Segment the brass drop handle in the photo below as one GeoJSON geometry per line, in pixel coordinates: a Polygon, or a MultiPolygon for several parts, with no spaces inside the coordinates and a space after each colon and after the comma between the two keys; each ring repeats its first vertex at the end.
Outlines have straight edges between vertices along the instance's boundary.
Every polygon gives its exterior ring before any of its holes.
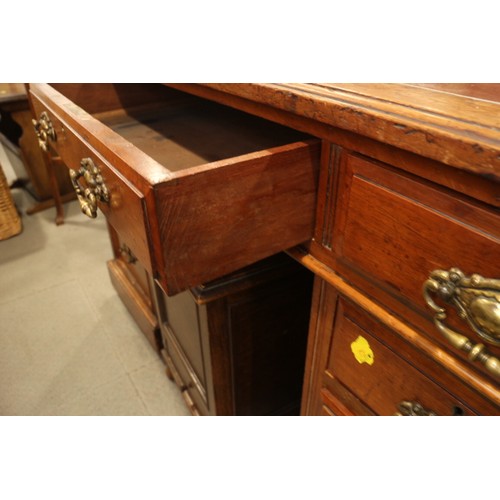
{"type": "Polygon", "coordinates": [[[421,404],[415,401],[401,401],[398,405],[398,411],[394,416],[437,416],[434,412],[424,408],[421,404]]]}
{"type": "Polygon", "coordinates": [[[34,126],[40,148],[45,152],[49,151],[48,150],[48,143],[49,139],[55,142],[57,138],[56,134],[51,121],[47,112],[43,111],[40,115],[39,120],[31,119],[34,126]]]}
{"type": "Polygon", "coordinates": [[[500,360],[489,353],[482,343],[475,344],[465,336],[449,328],[445,323],[447,316],[446,310],[435,303],[432,295],[437,296],[446,303],[455,307],[460,317],[465,320],[469,325],[484,341],[494,345],[500,345],[500,279],[490,279],[474,274],[468,277],[460,269],[452,268],[448,271],[440,270],[433,270],[423,286],[423,293],[426,303],[434,312],[434,323],[439,332],[455,347],[468,353],[469,359],[481,362],[490,373],[500,378],[500,360]]]}
{"type": "Polygon", "coordinates": [[[93,162],[90,158],[85,158],[81,160],[81,166],[78,171],[71,169],[69,171],[72,184],[80,203],[81,211],[90,218],[96,218],[97,214],[97,200],[108,203],[110,199],[110,194],[104,182],[99,168],[93,162]],[[82,187],[78,181],[80,177],[84,178],[87,187],[82,187]]]}

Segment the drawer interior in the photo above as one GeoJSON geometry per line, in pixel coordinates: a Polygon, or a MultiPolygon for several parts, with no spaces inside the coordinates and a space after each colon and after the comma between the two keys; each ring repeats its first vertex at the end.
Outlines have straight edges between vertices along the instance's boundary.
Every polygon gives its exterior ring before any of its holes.
{"type": "Polygon", "coordinates": [[[101,170],[103,178],[111,194],[111,202],[98,204],[111,225],[128,243],[133,253],[169,295],[220,277],[310,239],[313,233],[320,150],[320,141],[303,133],[249,114],[158,84],[36,84],[30,90],[37,113],[48,110],[59,140],[51,144],[69,168],[78,168],[81,158],[92,157],[101,170]]]}
{"type": "Polygon", "coordinates": [[[197,166],[299,141],[309,137],[305,134],[222,105],[204,100],[158,84],[140,85],[138,89],[136,84],[106,84],[92,85],[66,84],[64,85],[53,85],[57,90],[94,117],[162,165],[171,171],[178,171],[197,166]]]}

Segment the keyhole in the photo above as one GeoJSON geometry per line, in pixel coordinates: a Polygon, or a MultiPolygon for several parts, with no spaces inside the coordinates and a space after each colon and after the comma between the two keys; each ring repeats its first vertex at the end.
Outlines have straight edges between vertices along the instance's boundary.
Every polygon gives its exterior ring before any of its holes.
{"type": "Polygon", "coordinates": [[[463,416],[464,414],[464,410],[461,408],[457,406],[454,406],[452,410],[452,415],[455,416],[463,416]]]}

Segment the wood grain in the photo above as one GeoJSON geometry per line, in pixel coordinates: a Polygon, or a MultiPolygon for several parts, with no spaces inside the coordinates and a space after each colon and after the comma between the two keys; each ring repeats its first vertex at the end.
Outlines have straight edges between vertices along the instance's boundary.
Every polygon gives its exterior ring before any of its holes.
{"type": "MultiPolygon", "coordinates": [[[[54,120],[53,123],[57,136],[63,138],[65,130],[62,123],[71,128],[78,137],[90,147],[94,149],[104,156],[118,170],[126,177],[128,181],[140,190],[146,192],[151,184],[171,178],[172,174],[160,164],[141,151],[79,106],[49,85],[45,84],[30,84],[30,101],[39,102],[35,114],[45,109],[54,120]]],[[[60,140],[57,145],[60,147],[60,140]]]]}
{"type": "Polygon", "coordinates": [[[322,123],[362,135],[441,162],[448,165],[483,175],[498,181],[500,177],[500,103],[480,100],[425,88],[420,88],[399,84],[203,84],[211,89],[279,109],[322,123]]]}
{"type": "MultiPolygon", "coordinates": [[[[153,275],[155,268],[154,251],[150,248],[149,239],[146,229],[146,211],[143,194],[118,171],[99,153],[95,150],[81,137],[58,115],[49,110],[49,115],[56,131],[57,141],[52,144],[68,169],[79,170],[81,160],[89,157],[100,170],[104,181],[110,193],[110,203],[98,202],[99,208],[112,226],[118,232],[151,275],[153,275]]],[[[33,96],[31,100],[36,114],[48,109],[45,103],[33,96]]]]}
{"type": "MultiPolygon", "coordinates": [[[[330,343],[325,341],[323,336],[331,327],[333,320],[323,323],[322,318],[333,318],[335,313],[335,299],[336,293],[340,293],[388,328],[402,339],[422,352],[436,363],[435,368],[444,367],[448,372],[474,390],[468,396],[477,399],[477,393],[488,399],[477,401],[482,408],[485,404],[490,411],[498,412],[500,407],[500,391],[497,384],[472,371],[466,363],[451,355],[404,322],[351,286],[331,269],[298,247],[286,252],[307,267],[332,287],[322,285],[321,291],[332,290],[326,295],[328,302],[324,302],[321,295],[314,300],[314,307],[319,309],[312,313],[317,321],[312,321],[308,349],[308,363],[306,367],[306,382],[308,380],[309,394],[305,386],[305,413],[310,408],[314,408],[314,394],[318,394],[320,383],[319,374],[314,372],[319,367],[326,366],[325,348],[330,343]],[[317,345],[316,349],[310,352],[310,345],[317,345]]],[[[442,372],[440,376],[450,376],[442,372]]]]}
{"type": "Polygon", "coordinates": [[[413,86],[423,87],[435,90],[449,94],[456,94],[475,99],[481,99],[496,102],[500,102],[500,83],[490,83],[486,84],[482,83],[412,83],[413,86]]]}
{"type": "Polygon", "coordinates": [[[182,171],[175,180],[156,187],[155,192],[161,239],[167,276],[165,289],[169,294],[221,276],[302,242],[310,239],[313,233],[319,153],[319,145],[317,141],[297,143],[210,164],[206,166],[182,171]]]}
{"type": "MultiPolygon", "coordinates": [[[[421,289],[423,284],[433,270],[457,267],[469,275],[474,273],[495,279],[500,271],[500,234],[497,214],[486,206],[473,203],[388,167],[353,154],[343,152],[338,171],[339,192],[322,193],[319,197],[336,198],[334,223],[326,229],[318,227],[316,233],[327,232],[322,244],[311,244],[311,254],[320,259],[349,281],[425,332],[445,349],[454,352],[434,327],[430,312],[424,301],[421,289]]],[[[464,322],[450,315],[449,324],[466,335],[475,337],[464,322]]],[[[500,356],[500,349],[491,345],[492,354],[500,356]]],[[[467,359],[465,353],[458,353],[463,360],[467,359]]]]}
{"type": "MultiPolygon", "coordinates": [[[[409,345],[406,349],[396,348],[392,345],[389,333],[382,327],[365,316],[363,312],[341,298],[337,306],[337,312],[332,334],[332,339],[326,371],[354,394],[378,415],[394,415],[398,410],[398,404],[403,401],[416,401],[425,408],[439,415],[453,415],[454,409],[459,408],[465,414],[475,414],[472,410],[452,392],[460,393],[456,385],[445,388],[425,374],[426,359],[413,352],[409,345]],[[373,352],[373,364],[361,363],[353,355],[352,344],[361,337],[373,352]]],[[[327,386],[329,379],[325,377],[327,386]]]]}
{"type": "MultiPolygon", "coordinates": [[[[302,414],[389,414],[406,388],[422,403],[447,414],[455,405],[470,413],[498,414],[500,406],[498,383],[460,353],[456,353],[436,333],[421,296],[421,286],[431,269],[458,266],[465,272],[497,277],[499,257],[498,208],[500,204],[500,104],[494,87],[451,87],[409,84],[174,84],[146,87],[142,98],[138,87],[102,86],[74,87],[59,94],[52,86],[39,84],[29,93],[54,117],[62,151],[76,158],[84,146],[64,143],[69,136],[79,140],[137,195],[140,205],[128,209],[134,216],[103,210],[126,237],[138,242],[137,229],[127,230],[128,224],[143,226],[146,237],[137,245],[157,277],[169,295],[218,277],[289,246],[303,243],[313,255],[289,252],[318,276],[311,319],[302,408],[302,414]],[[225,123],[243,125],[248,118],[237,109],[315,136],[320,139],[256,145],[249,137],[261,126],[236,128],[234,136],[219,129],[218,117],[236,116],[225,123]],[[358,366],[350,364],[349,344],[359,332],[366,333],[382,361],[374,376],[358,376],[358,366]],[[182,120],[211,107],[218,112],[206,112],[203,133],[184,125],[182,120]],[[235,108],[231,111],[206,99],[235,108]],[[237,150],[248,138],[250,145],[237,150]]],[[[184,394],[193,411],[209,412],[210,402],[236,372],[218,365],[200,375],[207,357],[188,353],[187,337],[174,343],[167,357],[177,377],[185,381],[184,394]]],[[[223,357],[234,357],[244,367],[250,347],[249,334],[240,345],[222,319],[212,324],[228,333],[216,350],[223,357]]],[[[221,396],[222,412],[230,412],[237,397],[247,401],[253,385],[246,382],[230,398],[221,396]]],[[[208,352],[209,326],[201,335],[201,350],[208,352]]],[[[228,310],[248,319],[239,303],[228,310]]],[[[194,308],[205,311],[200,318],[213,302],[208,299],[194,308]]],[[[264,135],[273,128],[260,119],[264,135]]],[[[218,291],[213,294],[213,301],[225,301],[218,291]]],[[[229,309],[225,303],[217,314],[229,309]]]]}
{"type": "Polygon", "coordinates": [[[168,293],[172,294],[223,275],[311,238],[313,229],[319,154],[319,141],[287,143],[304,136],[296,132],[213,104],[205,105],[191,100],[187,109],[185,100],[147,109],[147,117],[142,110],[108,111],[100,116],[121,135],[91,116],[48,85],[33,85],[30,91],[35,112],[48,111],[58,138],[54,146],[68,168],[78,169],[81,158],[91,157],[102,170],[105,181],[111,191],[111,204],[98,204],[113,227],[124,239],[137,257],[168,293]],[[166,163],[161,164],[148,154],[166,163]]]}

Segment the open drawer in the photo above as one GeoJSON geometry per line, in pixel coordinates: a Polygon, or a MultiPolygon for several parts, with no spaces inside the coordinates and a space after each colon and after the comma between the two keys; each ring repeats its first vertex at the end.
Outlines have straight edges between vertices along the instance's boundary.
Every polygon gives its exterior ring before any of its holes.
{"type": "Polygon", "coordinates": [[[132,252],[160,283],[169,295],[224,275],[311,238],[313,233],[320,148],[319,141],[293,130],[215,103],[209,102],[159,84],[31,84],[30,99],[49,152],[58,155],[73,173],[86,212],[92,212],[94,204],[99,207],[115,230],[127,241],[132,252]]]}

